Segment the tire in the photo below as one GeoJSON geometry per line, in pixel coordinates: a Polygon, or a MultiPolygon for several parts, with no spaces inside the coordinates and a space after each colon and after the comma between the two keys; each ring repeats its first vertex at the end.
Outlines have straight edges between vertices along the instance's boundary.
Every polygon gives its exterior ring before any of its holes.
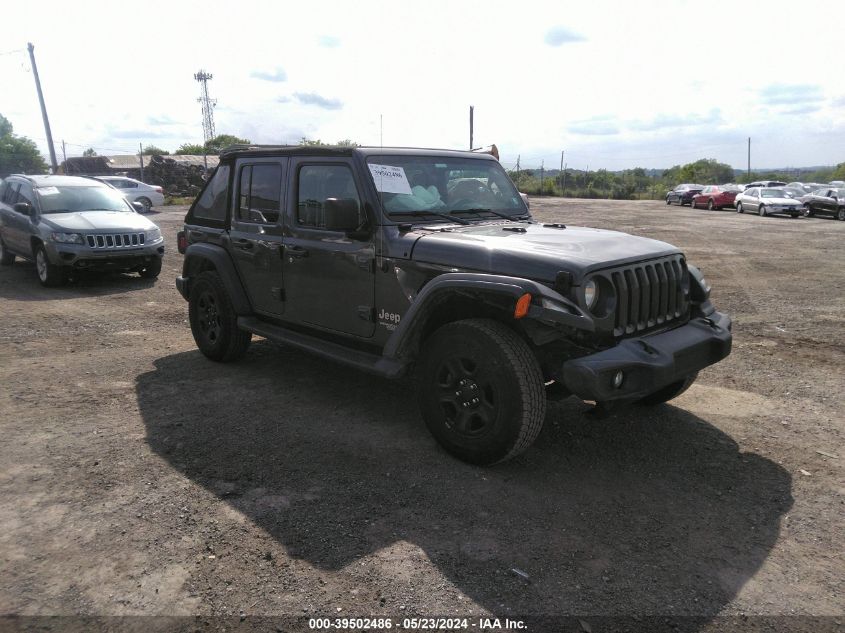
{"type": "Polygon", "coordinates": [[[641,399],[638,404],[648,406],[652,406],[664,403],[677,397],[683,393],[693,384],[697,377],[697,372],[687,376],[682,380],[672,383],[641,399]]]}
{"type": "Polygon", "coordinates": [[[463,461],[479,465],[490,465],[510,459],[528,448],[539,434],[545,418],[546,402],[543,377],[538,361],[524,340],[503,324],[487,319],[468,319],[444,325],[425,341],[419,372],[419,398],[421,413],[428,429],[446,451],[463,461]]]}
{"type": "Polygon", "coordinates": [[[150,264],[140,271],[140,276],[145,279],[154,279],[158,277],[161,271],[162,267],[162,257],[154,257],[150,264]]]}
{"type": "Polygon", "coordinates": [[[760,217],[767,217],[768,215],[767,211],[766,210],[765,205],[761,204],[758,209],[758,213],[760,217]]]}
{"type": "Polygon", "coordinates": [[[836,214],[836,218],[840,221],[845,221],[845,208],[839,208],[836,214]]]}
{"type": "Polygon", "coordinates": [[[790,215],[793,219],[795,219],[799,217],[799,213],[797,212],[794,212],[790,213],[790,215]]]}
{"type": "Polygon", "coordinates": [[[737,203],[736,209],[737,213],[741,213],[740,214],[744,213],[743,207],[741,202],[739,203],[737,203]]]}
{"type": "Polygon", "coordinates": [[[707,209],[711,211],[712,211],[718,208],[714,205],[714,201],[712,198],[708,200],[707,209]]]}
{"type": "Polygon", "coordinates": [[[14,264],[15,257],[14,253],[8,251],[2,241],[2,238],[0,238],[0,265],[7,266],[14,264]]]}
{"type": "Polygon", "coordinates": [[[149,199],[145,197],[141,197],[135,201],[142,204],[144,208],[143,213],[149,213],[152,207],[152,203],[149,199]]]}
{"type": "Polygon", "coordinates": [[[671,202],[669,198],[667,196],[666,200],[666,204],[668,205],[671,205],[671,202]]]}
{"type": "Polygon", "coordinates": [[[65,273],[61,267],[50,263],[46,250],[42,244],[38,244],[35,248],[34,253],[36,266],[36,270],[40,283],[46,287],[56,287],[64,284],[66,280],[65,273]]]}
{"type": "Polygon", "coordinates": [[[251,333],[242,330],[237,327],[237,317],[222,281],[216,271],[204,271],[192,280],[189,298],[189,320],[193,336],[199,350],[209,359],[220,362],[230,362],[242,357],[248,348],[251,341],[251,333]]]}
{"type": "Polygon", "coordinates": [[[806,205],[805,205],[803,209],[803,213],[804,217],[812,217],[813,215],[813,211],[810,206],[806,205]]]}

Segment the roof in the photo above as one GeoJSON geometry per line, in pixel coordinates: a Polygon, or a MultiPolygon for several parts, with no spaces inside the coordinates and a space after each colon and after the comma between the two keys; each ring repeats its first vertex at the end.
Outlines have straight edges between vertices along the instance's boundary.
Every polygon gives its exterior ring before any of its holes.
{"type": "Polygon", "coordinates": [[[496,160],[492,155],[484,153],[463,150],[424,148],[360,146],[353,147],[329,146],[250,145],[235,145],[225,148],[221,153],[221,158],[237,155],[255,155],[259,156],[282,155],[351,156],[356,153],[365,157],[374,155],[391,156],[447,156],[457,158],[472,158],[478,160],[496,160]]]}
{"type": "Polygon", "coordinates": [[[149,164],[146,159],[151,159],[155,162],[173,163],[185,166],[193,165],[198,166],[204,166],[207,164],[209,168],[216,167],[219,163],[219,157],[215,155],[155,155],[145,157],[145,164],[149,164]]]}
{"type": "Polygon", "coordinates": [[[36,188],[54,186],[104,186],[103,184],[91,178],[75,176],[55,175],[29,175],[11,174],[14,176],[25,178],[31,182],[36,188]]]}

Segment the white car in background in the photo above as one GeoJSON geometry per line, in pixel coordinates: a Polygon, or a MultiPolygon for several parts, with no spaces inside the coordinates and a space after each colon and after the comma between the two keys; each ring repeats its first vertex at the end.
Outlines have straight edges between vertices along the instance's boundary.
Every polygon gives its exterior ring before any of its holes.
{"type": "Polygon", "coordinates": [[[160,206],[164,204],[164,196],[162,187],[153,185],[149,185],[140,181],[128,177],[110,176],[96,176],[97,179],[110,185],[117,189],[124,194],[129,202],[139,202],[144,208],[144,212],[149,212],[153,206],[160,206]]]}
{"type": "Polygon", "coordinates": [[[777,214],[787,214],[794,218],[798,217],[803,208],[801,201],[791,197],[782,188],[752,187],[740,193],[736,197],[734,203],[738,213],[744,213],[745,211],[756,212],[762,217],[777,214]]]}

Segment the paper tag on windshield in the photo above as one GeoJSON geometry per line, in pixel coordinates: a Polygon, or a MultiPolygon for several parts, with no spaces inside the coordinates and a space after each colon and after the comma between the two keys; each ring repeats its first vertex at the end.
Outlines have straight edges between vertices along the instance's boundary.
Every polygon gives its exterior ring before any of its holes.
{"type": "Polygon", "coordinates": [[[43,187],[38,189],[39,195],[55,195],[60,193],[57,187],[43,187]]]}
{"type": "Polygon", "coordinates": [[[412,194],[411,188],[404,170],[401,166],[395,166],[372,164],[368,164],[369,168],[373,177],[377,190],[384,193],[412,194]]]}

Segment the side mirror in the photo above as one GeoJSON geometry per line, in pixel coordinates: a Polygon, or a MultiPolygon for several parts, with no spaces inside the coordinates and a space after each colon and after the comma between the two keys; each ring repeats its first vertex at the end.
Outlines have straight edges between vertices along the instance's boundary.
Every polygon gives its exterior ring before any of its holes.
{"type": "Polygon", "coordinates": [[[31,215],[32,206],[28,203],[24,202],[18,202],[20,203],[15,203],[13,207],[14,211],[24,215],[31,215]]]}
{"type": "Polygon", "coordinates": [[[357,200],[349,199],[327,198],[324,203],[324,208],[325,228],[329,230],[347,232],[356,231],[360,225],[359,206],[357,200]]]}

